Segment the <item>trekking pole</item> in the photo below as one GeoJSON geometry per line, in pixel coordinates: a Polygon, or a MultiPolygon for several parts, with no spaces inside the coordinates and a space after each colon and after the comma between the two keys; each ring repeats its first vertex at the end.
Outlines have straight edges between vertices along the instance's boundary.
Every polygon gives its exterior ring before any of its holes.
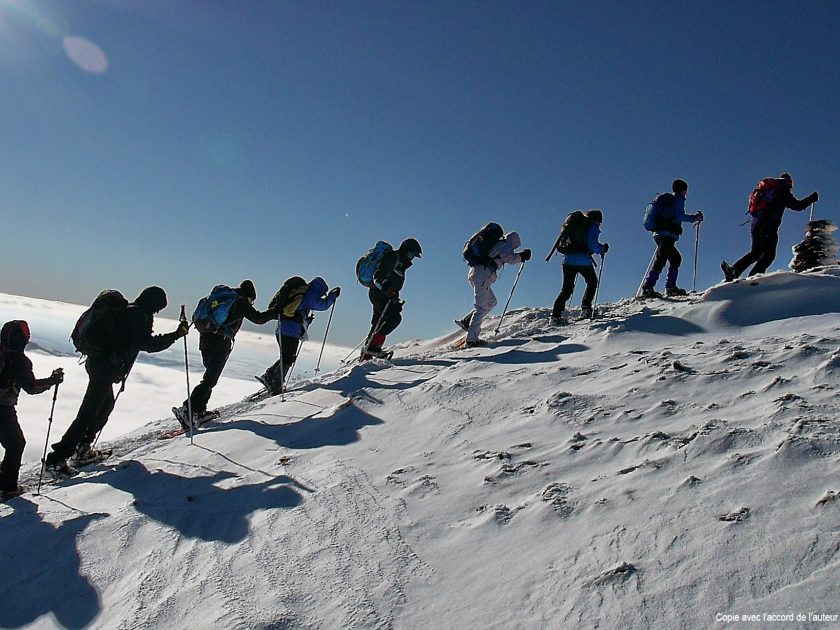
{"type": "Polygon", "coordinates": [[[809,220],[809,223],[814,220],[813,219],[815,206],[816,201],[815,203],[814,201],[811,205],[809,220]]]}
{"type": "Polygon", "coordinates": [[[366,354],[375,335],[378,334],[381,328],[386,314],[393,300],[389,299],[384,308],[381,314],[373,331],[369,335],[366,339],[366,342],[363,349],[360,358],[366,354]]]}
{"type": "Polygon", "coordinates": [[[524,260],[520,265],[520,267],[515,278],[511,291],[500,318],[496,328],[493,335],[498,334],[498,333],[503,320],[509,305],[518,282],[525,265],[524,260]]]}
{"type": "Polygon", "coordinates": [[[696,287],[697,267],[699,246],[700,236],[700,222],[695,224],[696,231],[695,240],[694,262],[693,265],[693,271],[692,292],[696,292],[696,287]]]}
{"type": "Polygon", "coordinates": [[[595,293],[593,297],[592,308],[592,318],[594,318],[596,314],[596,308],[598,295],[600,290],[602,274],[604,269],[606,253],[601,254],[601,263],[598,275],[596,289],[595,293]]]}
{"type": "MultiPolygon", "coordinates": [[[[191,391],[189,377],[189,369],[188,352],[187,335],[184,335],[184,342],[185,368],[186,379],[187,401],[188,421],[190,429],[190,444],[194,445],[194,430],[192,418],[191,397],[191,391]]],[[[181,322],[187,322],[185,310],[185,305],[182,304],[179,318],[181,322]]]]}
{"type": "Polygon", "coordinates": [[[279,326],[276,335],[280,350],[280,359],[281,389],[281,402],[285,402],[285,379],[283,359],[283,348],[282,335],[279,326]]]}
{"type": "Polygon", "coordinates": [[[647,277],[653,265],[657,250],[655,249],[648,265],[645,273],[642,279],[635,295],[636,298],[639,298],[641,294],[642,288],[647,277]]]}
{"type": "Polygon", "coordinates": [[[56,383],[48,423],[48,427],[45,444],[43,456],[41,461],[42,465],[40,471],[38,484],[36,492],[36,495],[40,495],[40,491],[45,467],[45,460],[49,443],[49,439],[57,397],[59,383],[56,383]]]}
{"type": "Polygon", "coordinates": [[[292,374],[296,365],[297,358],[299,357],[304,341],[301,339],[296,353],[288,374],[284,381],[283,387],[285,391],[286,383],[290,382],[292,374]]]}
{"type": "Polygon", "coordinates": [[[327,325],[318,360],[314,371],[317,376],[320,369],[320,364],[324,350],[326,342],[330,327],[331,321],[335,307],[335,302],[333,302],[330,312],[327,325]]]}
{"type": "Polygon", "coordinates": [[[354,354],[357,349],[359,349],[362,344],[367,340],[367,336],[361,340],[361,341],[339,362],[343,364],[346,363],[350,356],[354,354]]]}

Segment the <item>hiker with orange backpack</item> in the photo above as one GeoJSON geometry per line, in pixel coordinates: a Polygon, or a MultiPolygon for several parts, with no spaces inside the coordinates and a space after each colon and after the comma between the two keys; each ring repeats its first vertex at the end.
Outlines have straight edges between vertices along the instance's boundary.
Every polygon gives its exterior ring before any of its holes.
{"type": "Polygon", "coordinates": [[[775,259],[778,242],[778,233],[786,207],[800,212],[819,199],[819,194],[815,191],[801,200],[792,194],[793,182],[791,175],[785,172],[779,178],[764,178],[750,195],[748,211],[750,215],[751,250],[730,266],[725,259],[720,263],[726,282],[736,280],[750,265],[754,265],[748,275],[752,276],[761,273],[765,273],[775,259]]]}

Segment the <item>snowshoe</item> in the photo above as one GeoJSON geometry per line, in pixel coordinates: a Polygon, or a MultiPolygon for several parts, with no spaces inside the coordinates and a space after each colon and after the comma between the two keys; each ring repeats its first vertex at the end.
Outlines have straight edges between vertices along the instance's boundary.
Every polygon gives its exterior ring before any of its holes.
{"type": "Polygon", "coordinates": [[[465,343],[465,347],[468,348],[485,347],[488,345],[486,341],[482,339],[477,339],[475,340],[467,340],[465,343]]]}
{"type": "Polygon", "coordinates": [[[737,279],[737,275],[733,267],[724,260],[720,264],[726,282],[731,282],[737,279]]]}
{"type": "Polygon", "coordinates": [[[193,424],[194,428],[198,428],[210,421],[217,419],[220,415],[218,411],[203,411],[205,412],[197,413],[193,413],[193,424]]]}
{"type": "Polygon", "coordinates": [[[657,299],[662,298],[662,294],[654,290],[653,288],[643,287],[640,293],[637,297],[638,300],[653,299],[657,299]]]}
{"type": "Polygon", "coordinates": [[[687,291],[679,287],[673,286],[675,287],[666,287],[665,295],[669,297],[683,297],[688,295],[687,291]]]}
{"type": "Polygon", "coordinates": [[[390,360],[393,356],[393,351],[387,351],[380,348],[369,347],[365,352],[364,350],[361,356],[361,361],[366,361],[371,360],[377,358],[381,359],[390,360]]]}
{"type": "Polygon", "coordinates": [[[59,481],[71,478],[77,475],[78,471],[67,464],[67,460],[58,460],[58,461],[46,465],[45,470],[50,474],[54,481],[59,481]]]}
{"type": "Polygon", "coordinates": [[[112,455],[112,449],[102,449],[104,450],[95,449],[89,446],[83,446],[78,449],[73,461],[78,466],[86,466],[103,461],[112,455]]]}
{"type": "Polygon", "coordinates": [[[454,320],[454,323],[466,333],[469,329],[469,323],[466,319],[462,319],[460,320],[454,320]]]}
{"type": "Polygon", "coordinates": [[[592,319],[594,316],[594,310],[590,307],[582,307],[580,313],[581,319],[592,319]]]}
{"type": "Polygon", "coordinates": [[[0,492],[0,502],[5,502],[17,497],[25,493],[28,489],[24,486],[19,485],[15,488],[6,490],[0,492]]]}
{"type": "Polygon", "coordinates": [[[179,407],[173,407],[172,412],[174,416],[179,423],[183,431],[189,431],[190,426],[189,422],[189,418],[188,409],[184,406],[179,407]]]}

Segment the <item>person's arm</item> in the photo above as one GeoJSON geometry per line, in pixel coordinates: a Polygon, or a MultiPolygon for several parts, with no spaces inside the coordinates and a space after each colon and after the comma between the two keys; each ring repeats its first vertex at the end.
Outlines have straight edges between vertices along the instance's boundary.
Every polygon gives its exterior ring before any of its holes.
{"type": "Polygon", "coordinates": [[[817,201],[819,196],[816,191],[811,193],[811,194],[800,200],[795,197],[790,190],[787,190],[784,202],[784,207],[797,211],[802,211],[817,201]]]}
{"type": "MultiPolygon", "coordinates": [[[[62,382],[58,378],[55,371],[50,377],[42,379],[36,379],[33,372],[31,360],[22,353],[15,358],[14,363],[15,376],[14,377],[22,390],[31,395],[41,394],[51,388],[57,382],[62,382]]],[[[64,376],[61,376],[62,381],[64,376]]]]}
{"type": "Polygon", "coordinates": [[[384,254],[374,274],[373,283],[377,288],[386,293],[391,289],[398,291],[394,277],[396,264],[398,259],[398,253],[392,249],[384,254]]]}
{"type": "Polygon", "coordinates": [[[245,302],[243,317],[255,324],[261,325],[277,318],[275,310],[270,308],[261,312],[256,310],[246,299],[245,302]]]}
{"type": "Polygon", "coordinates": [[[152,334],[152,325],[153,317],[144,313],[138,309],[132,312],[130,324],[131,329],[134,340],[134,346],[137,350],[151,353],[155,353],[169,348],[180,338],[188,333],[188,324],[185,322],[180,322],[177,329],[170,333],[156,335],[152,334]]]}

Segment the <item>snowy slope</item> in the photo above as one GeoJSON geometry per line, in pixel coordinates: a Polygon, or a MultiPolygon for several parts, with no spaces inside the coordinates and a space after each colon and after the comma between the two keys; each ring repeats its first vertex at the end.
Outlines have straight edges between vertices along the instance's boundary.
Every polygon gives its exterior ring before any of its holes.
{"type": "MultiPolygon", "coordinates": [[[[509,314],[491,347],[453,351],[448,345],[460,335],[401,345],[393,361],[349,366],[298,385],[285,401],[236,402],[194,439],[157,440],[163,422],[154,423],[115,443],[115,459],[69,482],[0,506],[0,626],[127,628],[703,628],[716,625],[717,615],[759,614],[752,627],[838,627],[840,570],[840,420],[840,267],[803,275],[780,273],[712,288],[698,299],[604,304],[601,319],[549,330],[547,309],[522,309],[509,314]],[[794,619],[775,622],[761,615],[791,614],[794,619]]],[[[24,473],[30,482],[38,470],[31,465],[24,473]]]]}

